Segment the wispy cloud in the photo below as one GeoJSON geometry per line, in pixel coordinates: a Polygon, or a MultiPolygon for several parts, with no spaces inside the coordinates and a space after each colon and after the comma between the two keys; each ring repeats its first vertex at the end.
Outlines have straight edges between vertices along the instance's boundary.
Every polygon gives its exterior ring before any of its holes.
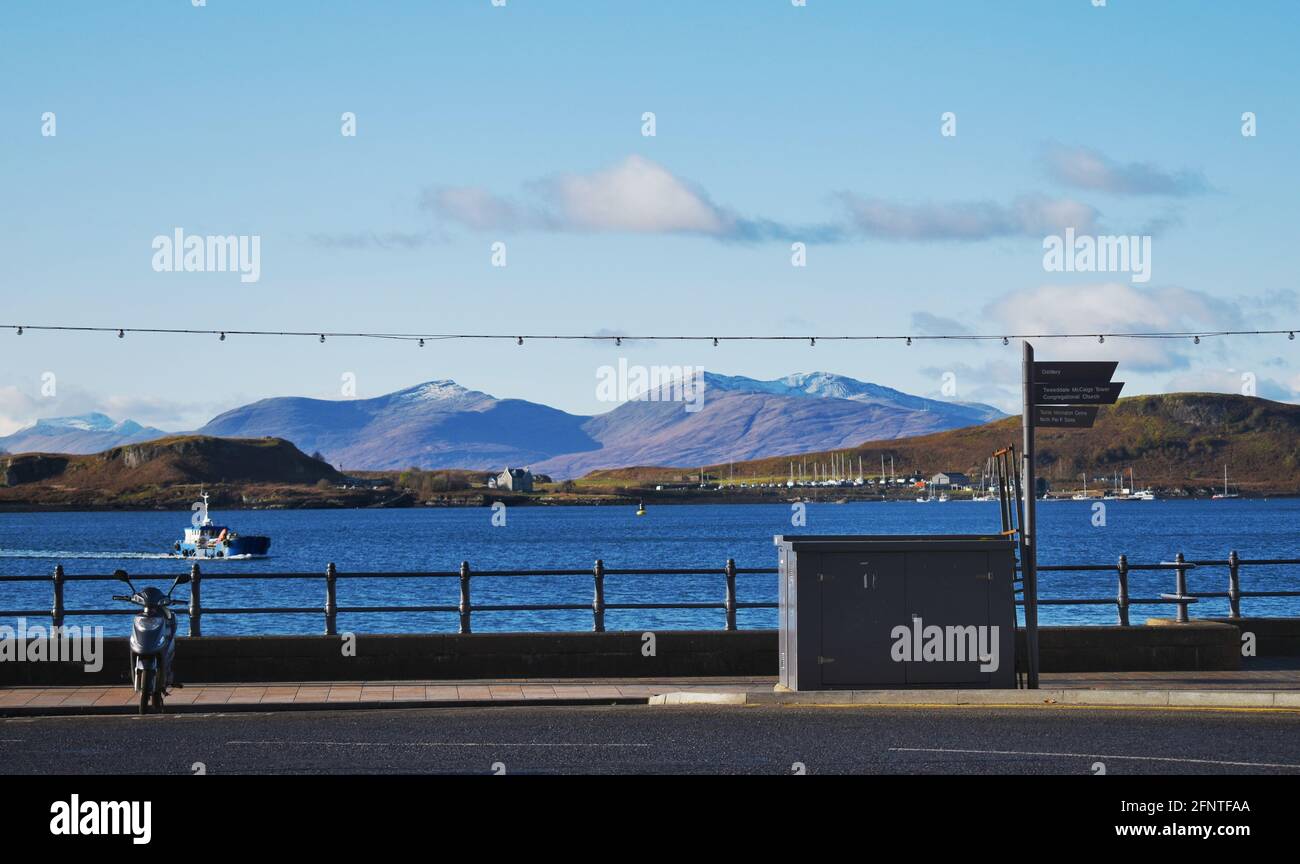
{"type": "Polygon", "coordinates": [[[321,248],[350,250],[375,248],[384,249],[417,249],[437,242],[437,238],[431,232],[389,232],[383,233],[364,231],[360,232],[328,233],[315,233],[308,236],[312,244],[321,248]]]}
{"type": "Polygon", "coordinates": [[[1058,182],[1076,188],[1125,196],[1158,196],[1185,197],[1209,192],[1208,184],[1202,173],[1190,170],[1168,171],[1148,162],[1119,163],[1094,149],[1078,146],[1073,147],[1057,144],[1048,144],[1043,149],[1042,158],[1049,175],[1058,182]]]}
{"type": "Polygon", "coordinates": [[[913,312],[911,317],[912,327],[917,335],[967,335],[972,332],[968,327],[954,319],[938,316],[923,311],[913,312]]]}
{"type": "Polygon", "coordinates": [[[843,193],[838,197],[849,213],[851,230],[860,236],[898,241],[927,242],[971,242],[1010,237],[1036,237],[1072,228],[1079,233],[1093,233],[1097,227],[1100,213],[1089,205],[1072,199],[1037,196],[1021,196],[1006,204],[990,201],[907,204],[843,193]]]}

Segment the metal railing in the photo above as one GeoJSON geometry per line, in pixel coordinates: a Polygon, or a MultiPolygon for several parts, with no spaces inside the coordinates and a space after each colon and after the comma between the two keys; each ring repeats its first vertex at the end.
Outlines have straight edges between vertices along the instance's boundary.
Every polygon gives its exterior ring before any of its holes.
{"type": "MultiPolygon", "coordinates": [[[[593,632],[605,632],[605,614],[612,610],[717,610],[724,613],[724,630],[736,631],[738,609],[777,609],[776,602],[741,602],[737,596],[737,575],[777,575],[777,568],[740,568],[729,558],[723,567],[608,569],[600,559],[589,569],[473,571],[467,561],[454,571],[394,572],[341,572],[330,562],[323,573],[203,573],[198,563],[191,564],[188,606],[173,610],[188,617],[189,636],[201,636],[204,615],[262,615],[323,614],[326,635],[337,635],[337,616],[341,613],[409,614],[416,613],[457,614],[459,633],[472,633],[472,615],[487,613],[591,611],[593,632]],[[202,585],[211,580],[323,580],[325,584],[325,603],[321,606],[249,607],[203,607],[202,585]],[[473,578],[583,577],[593,579],[592,603],[474,604],[470,596],[473,578]],[[374,579],[457,579],[460,597],[455,605],[338,605],[339,580],[374,579]],[[605,599],[605,582],[608,577],[637,576],[709,576],[723,576],[724,589],[722,602],[644,602],[608,603],[605,599]]],[[[1210,597],[1227,599],[1232,620],[1242,617],[1241,606],[1245,598],[1300,597],[1300,590],[1246,591],[1241,588],[1241,569],[1254,566],[1300,566],[1300,559],[1242,559],[1234,549],[1226,560],[1186,560],[1181,552],[1170,562],[1133,564],[1122,554],[1114,565],[1039,565],[1039,573],[1115,572],[1118,586],[1114,597],[1038,599],[1042,606],[1084,606],[1115,605],[1119,625],[1129,626],[1131,606],[1176,605],[1178,622],[1187,622],[1189,605],[1210,597]],[[1129,589],[1129,574],[1138,571],[1174,571],[1174,593],[1151,597],[1131,597],[1129,589]],[[1225,591],[1189,591],[1188,572],[1192,569],[1226,567],[1228,579],[1225,591]]],[[[61,626],[68,615],[134,615],[136,610],[126,607],[107,609],[67,609],[63,589],[68,582],[116,582],[112,575],[68,575],[59,564],[51,576],[0,576],[0,584],[50,581],[54,595],[51,609],[0,609],[0,618],[50,616],[53,626],[61,626]]],[[[143,573],[139,579],[157,578],[143,573]]]]}
{"type": "MultiPolygon", "coordinates": [[[[337,635],[337,616],[341,613],[446,613],[459,615],[458,633],[472,633],[472,615],[484,613],[591,611],[593,632],[605,632],[605,612],[613,610],[718,610],[724,613],[725,630],[736,631],[738,609],[777,609],[776,602],[741,602],[737,594],[737,575],[776,574],[776,568],[740,568],[729,558],[722,568],[607,568],[599,558],[591,569],[472,570],[468,561],[463,561],[457,571],[382,572],[370,571],[340,572],[331,561],[324,570],[325,598],[324,606],[245,607],[211,608],[202,605],[202,585],[211,580],[235,581],[244,580],[322,580],[321,573],[203,573],[198,563],[191,564],[188,607],[177,606],[172,611],[187,616],[189,636],[201,636],[204,615],[324,614],[325,635],[337,635]],[[471,579],[493,577],[586,577],[594,580],[592,603],[498,604],[474,604],[471,599],[471,579]],[[341,579],[393,579],[456,579],[459,584],[459,602],[454,605],[338,605],[338,584],[341,579]],[[726,588],[722,602],[650,602],[610,603],[605,600],[605,579],[610,577],[722,575],[726,588]]],[[[51,576],[0,576],[0,586],[6,583],[52,582],[54,602],[50,610],[0,609],[0,618],[50,616],[53,627],[61,626],[68,615],[134,615],[137,610],[127,607],[107,609],[67,609],[64,600],[64,586],[70,582],[117,582],[113,575],[68,575],[59,564],[51,576]]],[[[159,578],[142,573],[137,579],[159,578]]]]}

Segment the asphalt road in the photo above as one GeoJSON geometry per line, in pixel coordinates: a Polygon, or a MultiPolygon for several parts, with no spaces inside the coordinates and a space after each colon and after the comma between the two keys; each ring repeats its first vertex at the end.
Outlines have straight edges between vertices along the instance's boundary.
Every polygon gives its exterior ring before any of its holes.
{"type": "Polygon", "coordinates": [[[1061,774],[1100,773],[1099,762],[1107,774],[1203,774],[1300,773],[1300,712],[1069,709],[1060,707],[996,708],[781,708],[608,706],[303,712],[9,719],[0,722],[0,773],[290,773],[295,774],[366,773],[820,773],[1061,774]]]}

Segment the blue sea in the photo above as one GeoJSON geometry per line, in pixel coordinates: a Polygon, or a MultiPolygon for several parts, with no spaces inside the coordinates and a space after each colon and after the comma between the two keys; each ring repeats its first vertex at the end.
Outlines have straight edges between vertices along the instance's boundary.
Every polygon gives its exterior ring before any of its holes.
{"type": "MultiPolygon", "coordinates": [[[[214,520],[243,533],[272,537],[270,558],[201,562],[204,574],[320,573],[320,581],[205,580],[203,607],[324,606],[326,565],[333,561],[341,574],[368,571],[453,571],[466,559],[474,571],[505,569],[588,569],[600,557],[607,568],[712,568],[713,575],[606,576],[606,602],[722,602],[726,590],[721,571],[729,556],[741,567],[776,567],[776,534],[912,534],[989,533],[1000,528],[997,503],[955,502],[808,503],[806,527],[791,527],[791,505],[657,505],[638,518],[631,507],[513,507],[506,514],[506,526],[493,526],[490,509],[322,510],[213,512],[214,520]]],[[[1189,559],[1225,559],[1233,548],[1244,558],[1300,558],[1300,499],[1106,501],[1105,526],[1094,525],[1093,503],[1069,501],[1040,502],[1040,564],[1113,564],[1122,552],[1134,563],[1170,561],[1180,550],[1189,559]]],[[[189,564],[165,556],[189,522],[189,512],[0,513],[0,575],[49,575],[60,562],[68,574],[109,574],[118,567],[146,582],[188,571],[189,564]]],[[[471,583],[474,604],[592,603],[593,583],[590,577],[475,577],[471,583]]],[[[348,605],[457,604],[457,579],[339,579],[338,604],[348,605]]],[[[204,635],[324,632],[323,613],[203,616],[204,635]]],[[[475,632],[590,630],[590,611],[475,612],[475,632]]],[[[605,621],[608,630],[720,628],[725,623],[722,610],[610,610],[605,621]]],[[[447,632],[458,627],[455,613],[379,614],[339,613],[340,632],[447,632]]],[[[1040,579],[1040,598],[1115,597],[1116,577],[1110,573],[1043,573],[1040,579]]],[[[112,608],[122,586],[112,582],[70,582],[64,598],[67,608],[112,608]]],[[[1294,590],[1300,587],[1300,567],[1243,567],[1242,590],[1294,590]]],[[[0,609],[50,609],[51,585],[0,582],[0,609]]],[[[1044,607],[1042,624],[1116,623],[1115,608],[1110,606],[1044,607]]],[[[738,576],[740,602],[776,601],[778,580],[771,573],[738,576]]],[[[1135,572],[1130,575],[1131,597],[1153,597],[1175,590],[1173,572],[1135,572]]],[[[1300,615],[1300,598],[1247,598],[1242,608],[1246,615],[1300,615]]],[[[1225,591],[1228,579],[1226,566],[1191,571],[1191,591],[1225,591]]],[[[68,616],[67,624],[103,624],[108,635],[125,634],[127,617],[68,616]]],[[[740,628],[775,628],[776,610],[740,610],[740,628]]],[[[1226,600],[1206,599],[1192,609],[1195,616],[1227,614],[1226,600]]],[[[1174,614],[1173,606],[1133,607],[1132,621],[1174,614]]]]}

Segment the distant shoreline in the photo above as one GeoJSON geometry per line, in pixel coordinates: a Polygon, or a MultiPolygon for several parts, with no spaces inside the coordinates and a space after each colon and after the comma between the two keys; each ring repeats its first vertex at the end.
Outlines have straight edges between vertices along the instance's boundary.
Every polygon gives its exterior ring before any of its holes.
{"type": "MultiPolygon", "coordinates": [[[[419,500],[401,494],[373,503],[355,503],[305,496],[288,500],[247,503],[213,500],[213,511],[315,510],[322,511],[401,509],[484,509],[499,501],[509,506],[546,507],[608,507],[722,505],[841,504],[918,503],[912,495],[884,497],[835,494],[837,490],[828,490],[826,495],[742,494],[717,492],[667,495],[650,493],[628,496],[477,495],[419,500]]],[[[187,501],[139,503],[71,501],[49,502],[8,502],[0,500],[0,513],[133,512],[162,512],[188,514],[192,508],[187,501]]],[[[1161,495],[1155,502],[1095,498],[1077,501],[1069,497],[1039,499],[1039,503],[1050,505],[1063,502],[1147,505],[1176,501],[1212,501],[1211,495],[1161,495]]],[[[1232,500],[1259,501],[1300,498],[1300,491],[1265,495],[1243,494],[1232,500]]],[[[977,503],[965,496],[954,496],[945,502],[932,501],[926,503],[963,505],[977,503]]]]}

